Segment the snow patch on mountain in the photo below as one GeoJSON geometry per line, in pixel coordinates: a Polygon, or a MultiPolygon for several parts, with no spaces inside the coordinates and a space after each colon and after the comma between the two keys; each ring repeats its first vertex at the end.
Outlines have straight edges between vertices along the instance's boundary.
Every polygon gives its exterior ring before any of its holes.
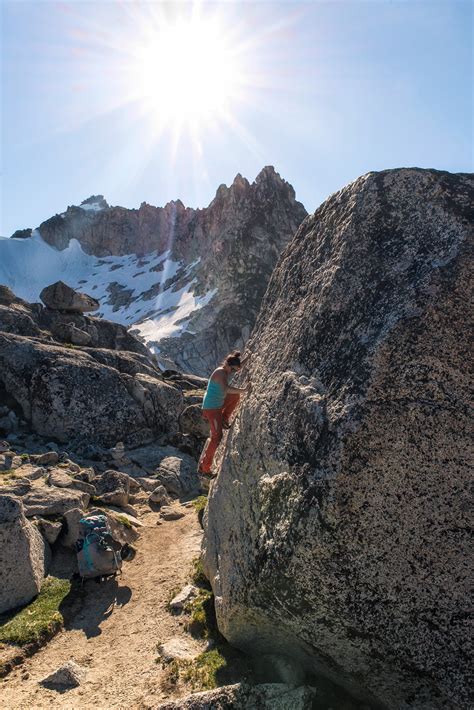
{"type": "Polygon", "coordinates": [[[86,204],[82,204],[81,203],[80,208],[87,211],[92,211],[96,212],[100,211],[104,209],[104,207],[98,203],[88,203],[86,204]]]}
{"type": "Polygon", "coordinates": [[[203,296],[194,296],[196,280],[194,273],[201,259],[186,265],[182,262],[171,260],[169,250],[160,254],[156,251],[140,257],[135,254],[99,258],[85,253],[77,240],[71,239],[67,248],[60,251],[44,242],[38,230],[34,230],[30,239],[0,238],[0,283],[9,286],[16,295],[30,302],[38,302],[42,288],[60,279],[77,290],[90,294],[100,302],[100,308],[94,315],[129,326],[133,325],[146,342],[153,343],[152,349],[158,353],[157,342],[163,337],[179,335],[185,331],[191,314],[209,303],[216,292],[216,288],[203,296]]]}
{"type": "MultiPolygon", "coordinates": [[[[160,307],[156,315],[152,318],[146,319],[130,332],[139,334],[147,343],[152,351],[156,353],[161,352],[157,343],[164,337],[176,337],[185,331],[193,333],[187,329],[189,322],[189,316],[194,312],[207,305],[217,293],[217,289],[213,289],[204,296],[197,297],[186,286],[181,289],[173,292],[171,288],[162,293],[157,299],[157,303],[160,307]]],[[[195,282],[195,278],[189,285],[190,286],[195,282]]]]}

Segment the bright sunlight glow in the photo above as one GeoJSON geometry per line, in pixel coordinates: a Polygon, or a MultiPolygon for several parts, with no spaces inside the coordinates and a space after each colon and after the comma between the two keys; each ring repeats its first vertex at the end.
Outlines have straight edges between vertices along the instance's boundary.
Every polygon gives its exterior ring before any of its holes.
{"type": "Polygon", "coordinates": [[[161,124],[176,121],[189,123],[225,114],[230,108],[233,99],[237,99],[243,79],[239,69],[236,55],[216,21],[190,18],[186,20],[177,20],[172,24],[164,24],[148,37],[148,45],[137,51],[134,78],[137,98],[142,99],[161,124]]]}

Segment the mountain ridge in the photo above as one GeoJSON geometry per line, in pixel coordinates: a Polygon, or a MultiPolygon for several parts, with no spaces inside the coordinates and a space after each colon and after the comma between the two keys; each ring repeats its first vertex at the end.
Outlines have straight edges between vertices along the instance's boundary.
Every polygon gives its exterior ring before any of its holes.
{"type": "Polygon", "coordinates": [[[253,325],[271,273],[281,252],[307,214],[303,205],[297,201],[293,187],[276,172],[273,166],[265,166],[251,183],[239,173],[230,186],[220,185],[208,207],[196,209],[184,206],[181,199],[170,201],[163,207],[155,207],[145,202],[133,209],[109,205],[103,195],[94,195],[43,222],[28,235],[27,230],[19,230],[8,240],[0,240],[0,252],[3,256],[0,266],[0,281],[26,300],[35,300],[44,286],[61,279],[74,288],[90,293],[101,305],[98,315],[134,328],[154,352],[181,368],[205,375],[229,349],[243,346],[253,325]],[[186,345],[180,338],[186,332],[186,345]]]}

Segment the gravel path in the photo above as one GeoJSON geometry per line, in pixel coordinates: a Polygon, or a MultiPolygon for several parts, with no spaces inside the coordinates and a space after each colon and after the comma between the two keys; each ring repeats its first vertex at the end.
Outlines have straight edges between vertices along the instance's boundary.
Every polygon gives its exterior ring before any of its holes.
{"type": "Polygon", "coordinates": [[[189,580],[191,562],[199,553],[202,534],[194,509],[177,505],[186,517],[157,525],[158,513],[150,512],[140,518],[146,527],[140,528],[141,537],[135,544],[139,550],[134,561],[123,564],[123,574],[115,580],[97,585],[93,580],[86,583],[86,598],[81,609],[62,632],[44,648],[0,682],[0,706],[6,709],[67,708],[77,710],[115,708],[145,709],[154,707],[167,697],[160,688],[161,665],[156,663],[158,644],[172,637],[183,636],[189,642],[192,638],[184,632],[180,618],[169,614],[166,608],[173,591],[181,589],[189,580]],[[87,669],[86,677],[80,686],[62,694],[42,687],[37,682],[70,659],[87,669]]]}

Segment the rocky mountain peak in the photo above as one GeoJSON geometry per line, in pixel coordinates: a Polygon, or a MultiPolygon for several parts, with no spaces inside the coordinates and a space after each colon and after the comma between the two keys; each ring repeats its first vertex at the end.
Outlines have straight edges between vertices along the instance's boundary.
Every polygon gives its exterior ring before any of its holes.
{"type": "Polygon", "coordinates": [[[92,208],[97,210],[110,208],[103,195],[93,195],[86,199],[81,202],[80,206],[84,209],[92,208]]]}
{"type": "MultiPolygon", "coordinates": [[[[100,302],[99,315],[136,328],[149,345],[172,359],[175,364],[196,374],[206,374],[225,353],[235,347],[242,347],[251,330],[270,276],[280,254],[306,215],[304,206],[296,201],[293,188],[276,173],[273,167],[265,167],[252,184],[239,173],[229,187],[221,185],[209,206],[201,209],[187,208],[180,199],[170,201],[162,208],[143,202],[137,210],[108,204],[102,195],[94,195],[43,222],[34,233],[34,239],[44,246],[44,272],[49,277],[42,282],[32,244],[31,258],[36,260],[35,270],[39,273],[37,285],[25,284],[19,295],[36,300],[45,286],[61,278],[67,285],[87,291],[100,302]],[[54,253],[48,253],[47,245],[54,247],[54,253]],[[168,324],[163,330],[160,321],[168,324]]],[[[5,261],[4,278],[7,285],[17,285],[11,268],[5,261]]],[[[12,251],[8,259],[15,261],[12,251]]],[[[0,280],[2,272],[0,256],[0,280]]]]}

